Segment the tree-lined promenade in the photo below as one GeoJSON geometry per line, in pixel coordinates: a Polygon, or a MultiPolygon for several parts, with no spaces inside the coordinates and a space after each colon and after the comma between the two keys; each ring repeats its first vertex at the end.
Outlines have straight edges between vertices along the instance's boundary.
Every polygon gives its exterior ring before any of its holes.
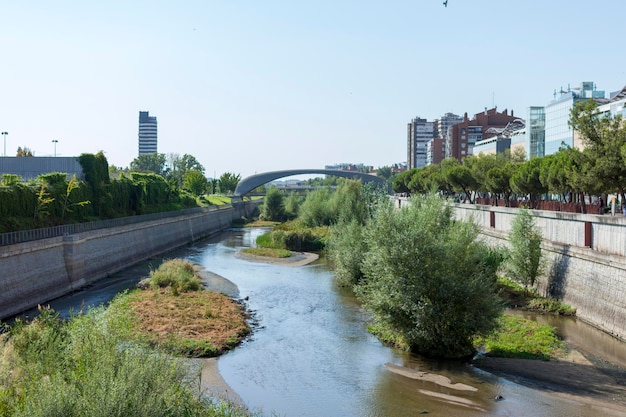
{"type": "Polygon", "coordinates": [[[526,160],[524,151],[518,148],[505,155],[469,155],[460,162],[455,159],[446,159],[439,164],[411,170],[398,175],[394,180],[393,187],[395,192],[417,194],[436,190],[448,195],[461,195],[465,202],[474,203],[482,199],[501,200],[506,205],[523,200],[523,204],[532,208],[552,208],[547,202],[556,199],[560,202],[577,204],[583,213],[590,212],[587,206],[594,198],[614,193],[622,203],[626,202],[626,128],[621,115],[614,116],[597,113],[597,103],[591,100],[577,103],[570,113],[570,125],[583,142],[584,149],[565,147],[555,154],[526,160]]]}

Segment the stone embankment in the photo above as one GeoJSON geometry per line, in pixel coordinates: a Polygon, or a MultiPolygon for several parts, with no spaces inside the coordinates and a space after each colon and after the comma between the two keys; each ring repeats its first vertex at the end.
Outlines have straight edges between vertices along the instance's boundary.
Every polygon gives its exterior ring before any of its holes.
{"type": "Polygon", "coordinates": [[[149,221],[10,245],[0,246],[0,319],[12,316],[75,290],[151,257],[158,255],[228,228],[234,220],[249,215],[259,202],[240,202],[215,210],[149,221]]]}
{"type": "MultiPolygon", "coordinates": [[[[626,342],[626,217],[620,216],[568,213],[537,210],[531,210],[535,223],[541,229],[543,240],[542,249],[546,257],[547,267],[544,274],[538,281],[538,288],[542,295],[550,296],[569,304],[576,309],[578,318],[626,342]]],[[[455,204],[455,217],[462,219],[473,219],[482,229],[483,238],[492,245],[508,245],[508,237],[512,222],[519,209],[465,204],[455,204]]]]}

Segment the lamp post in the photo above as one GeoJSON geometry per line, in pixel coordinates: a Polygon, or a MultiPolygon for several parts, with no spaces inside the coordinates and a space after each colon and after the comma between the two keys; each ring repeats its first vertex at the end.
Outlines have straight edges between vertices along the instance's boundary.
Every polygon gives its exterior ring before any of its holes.
{"type": "Polygon", "coordinates": [[[54,139],[52,141],[54,144],[54,157],[56,157],[56,146],[58,142],[58,140],[54,139]]]}
{"type": "Polygon", "coordinates": [[[3,156],[7,157],[6,156],[6,137],[8,134],[8,132],[4,131],[2,132],[1,133],[2,137],[3,135],[4,141],[4,151],[3,156]]]}

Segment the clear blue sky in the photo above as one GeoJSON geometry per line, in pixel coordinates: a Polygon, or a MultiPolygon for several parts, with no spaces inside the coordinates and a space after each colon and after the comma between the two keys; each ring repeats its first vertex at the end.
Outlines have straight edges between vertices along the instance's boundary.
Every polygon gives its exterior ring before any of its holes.
{"type": "Polygon", "coordinates": [[[0,131],[7,131],[7,155],[14,155],[18,146],[28,146],[40,157],[54,154],[53,138],[58,140],[57,155],[70,156],[104,150],[110,164],[126,167],[137,154],[138,111],[146,110],[158,118],[159,153],[191,153],[205,166],[208,177],[230,171],[245,176],[264,171],[295,168],[322,168],[328,164],[347,162],[378,166],[406,161],[406,123],[413,117],[436,118],[447,112],[473,115],[494,104],[524,118],[527,106],[548,104],[555,89],[578,86],[582,81],[595,81],[599,90],[616,91],[626,85],[626,37],[622,21],[626,11],[624,0],[583,1],[547,0],[507,1],[483,0],[450,0],[446,8],[440,0],[340,1],[231,1],[35,0],[0,2],[0,131]]]}

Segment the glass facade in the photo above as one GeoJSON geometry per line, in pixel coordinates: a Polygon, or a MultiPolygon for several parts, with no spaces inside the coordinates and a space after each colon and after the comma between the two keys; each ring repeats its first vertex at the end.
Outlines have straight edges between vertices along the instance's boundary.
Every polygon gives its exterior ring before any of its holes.
{"type": "Polygon", "coordinates": [[[563,144],[573,148],[574,142],[574,136],[572,128],[568,124],[570,113],[575,101],[575,97],[572,93],[568,93],[560,99],[549,104],[545,109],[545,144],[544,155],[548,155],[556,153],[563,144]]]}
{"type": "Polygon", "coordinates": [[[546,120],[545,107],[529,107],[526,129],[527,147],[526,145],[527,153],[527,158],[530,159],[534,157],[541,157],[545,156],[546,120]]]}

